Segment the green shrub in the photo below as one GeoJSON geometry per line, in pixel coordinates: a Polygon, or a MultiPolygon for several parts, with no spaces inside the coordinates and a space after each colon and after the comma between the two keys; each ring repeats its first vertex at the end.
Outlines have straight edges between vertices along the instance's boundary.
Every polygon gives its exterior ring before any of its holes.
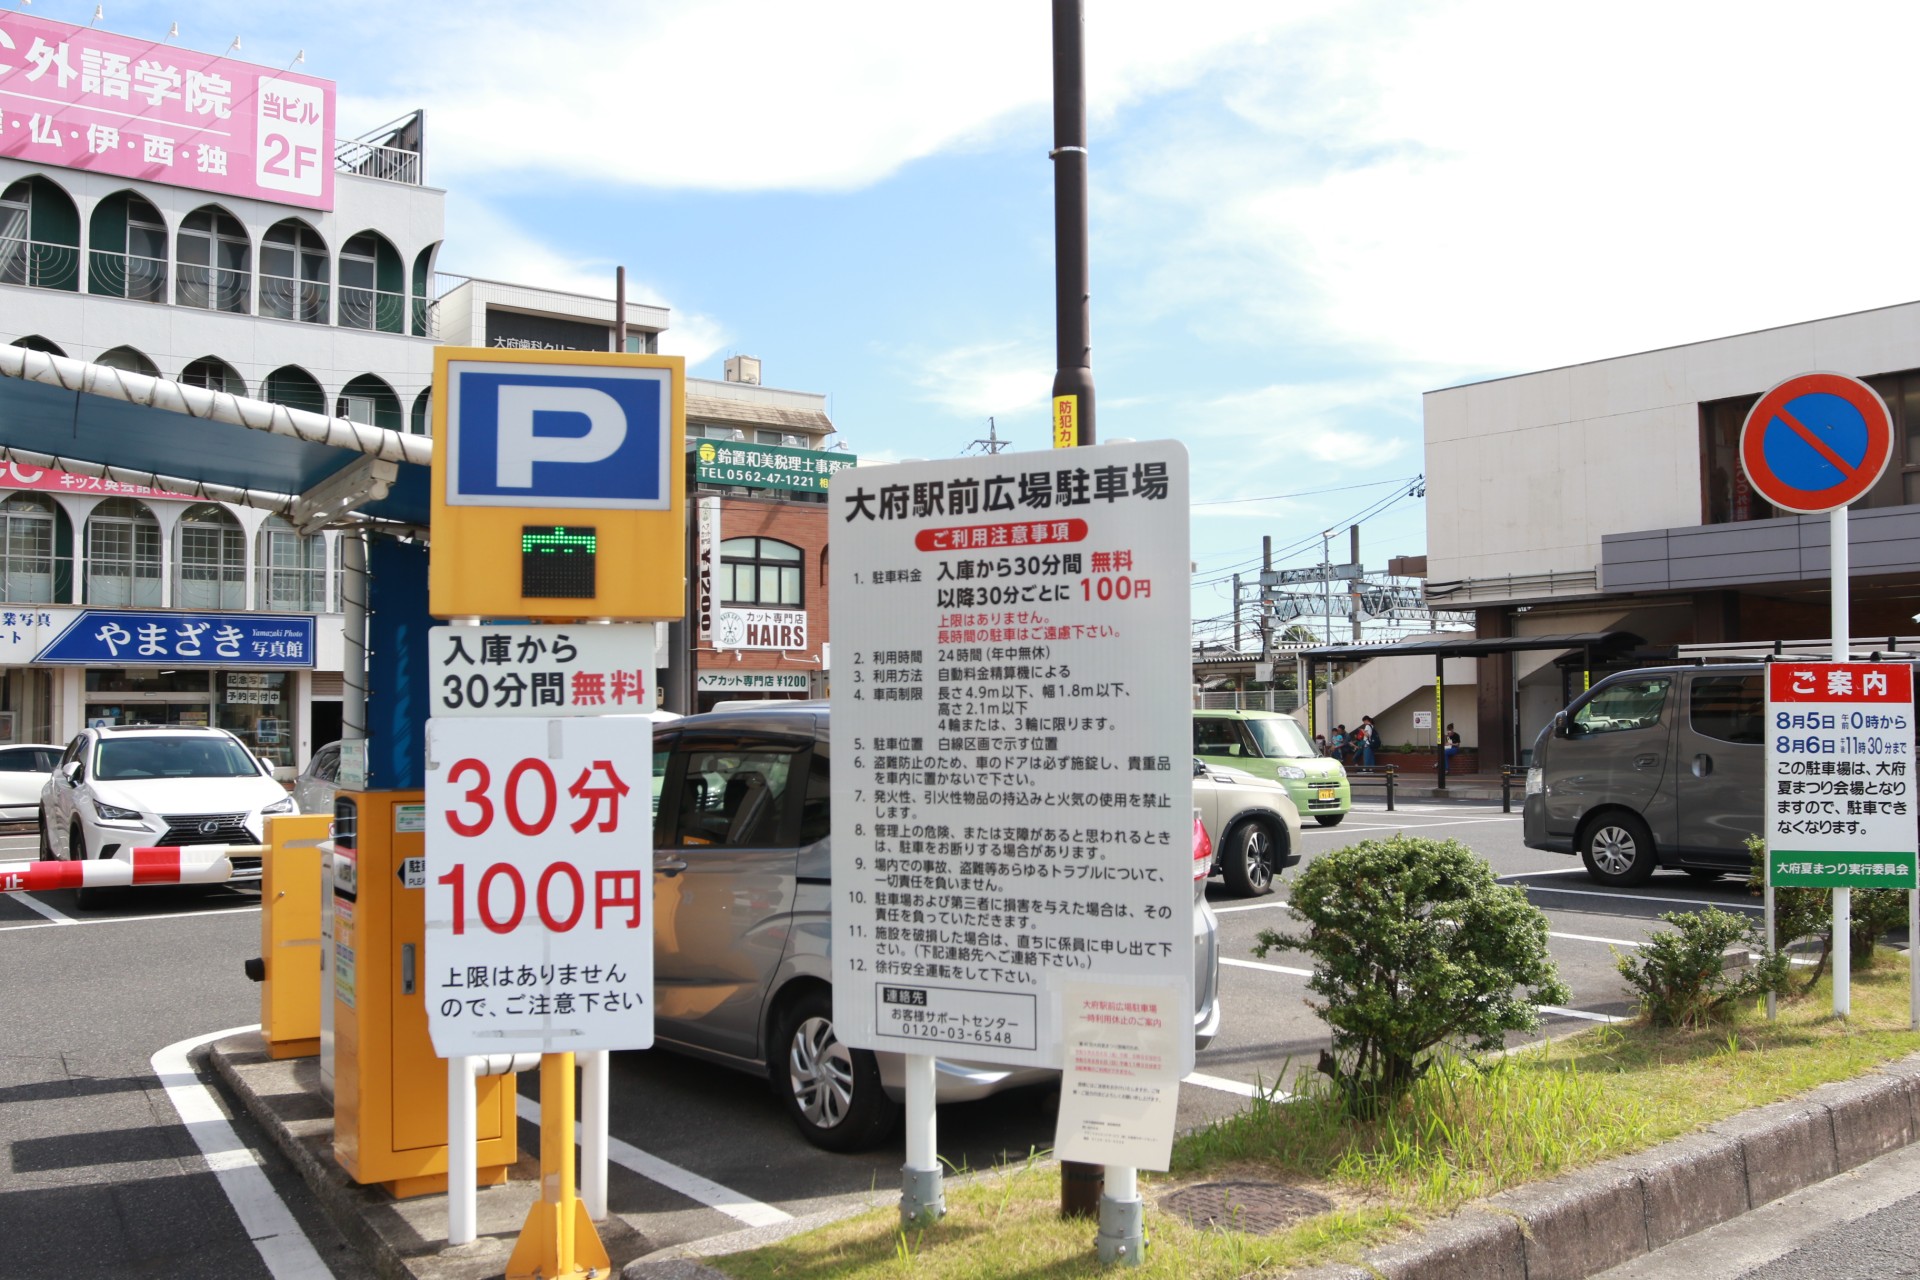
{"type": "Polygon", "coordinates": [[[1289,901],[1310,927],[1304,935],[1261,931],[1255,954],[1278,948],[1306,951],[1316,961],[1309,987],[1323,1000],[1307,1002],[1332,1028],[1332,1052],[1322,1052],[1319,1068],[1335,1082],[1353,1114],[1371,1116],[1418,1081],[1440,1049],[1487,1052],[1503,1048],[1505,1033],[1537,1029],[1536,1004],[1564,1002],[1571,997],[1547,954],[1547,918],[1527,902],[1523,888],[1499,885],[1489,865],[1458,841],[1397,837],[1360,843],[1323,855],[1298,876],[1289,901]]]}
{"type": "Polygon", "coordinates": [[[1761,924],[1709,906],[1704,911],[1668,912],[1659,917],[1674,928],[1654,935],[1633,954],[1617,956],[1617,968],[1639,995],[1643,1012],[1653,1026],[1701,1027],[1735,1006],[1772,992],[1786,991],[1789,960],[1783,950],[1767,954],[1761,924]],[[1754,963],[1735,976],[1726,974],[1725,950],[1734,944],[1745,944],[1755,955],[1754,963]]]}

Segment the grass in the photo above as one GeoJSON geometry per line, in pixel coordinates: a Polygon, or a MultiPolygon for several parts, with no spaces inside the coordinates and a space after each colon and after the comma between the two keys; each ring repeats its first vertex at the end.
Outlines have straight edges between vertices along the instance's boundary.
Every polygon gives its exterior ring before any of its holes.
{"type": "MultiPolygon", "coordinates": [[[[1246,1110],[1176,1141],[1171,1172],[1143,1178],[1149,1248],[1145,1264],[1126,1274],[1212,1280],[1278,1273],[1296,1264],[1356,1259],[1366,1247],[1472,1199],[1656,1144],[1751,1107],[1794,1096],[1822,1083],[1849,1078],[1920,1047],[1920,1035],[1908,1030],[1907,959],[1882,950],[1872,970],[1853,974],[1852,1019],[1833,1019],[1827,981],[1802,998],[1782,1001],[1773,1025],[1759,1008],[1701,1030],[1658,1030],[1635,1023],[1603,1026],[1481,1064],[1456,1059],[1439,1063],[1395,1109],[1368,1124],[1349,1119],[1319,1075],[1297,1074],[1291,1099],[1254,1099],[1246,1110]],[[1226,1178],[1260,1178],[1318,1189],[1339,1207],[1270,1237],[1194,1227],[1155,1208],[1158,1198],[1179,1185],[1226,1178]]],[[[926,1232],[902,1233],[893,1206],[866,1213],[751,1252],[706,1260],[740,1280],[881,1280],[1036,1280],[1104,1274],[1093,1256],[1093,1224],[1058,1220],[1059,1175],[1053,1163],[1034,1160],[978,1179],[948,1180],[948,1218],[926,1232]]]]}

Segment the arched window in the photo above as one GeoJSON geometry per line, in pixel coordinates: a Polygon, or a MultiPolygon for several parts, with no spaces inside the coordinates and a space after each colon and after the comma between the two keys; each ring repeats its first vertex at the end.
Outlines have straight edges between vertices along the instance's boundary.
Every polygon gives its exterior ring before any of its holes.
{"type": "Polygon", "coordinates": [[[157,521],[148,508],[132,498],[111,499],[95,507],[86,524],[86,558],[85,603],[92,605],[159,605],[161,601],[161,536],[157,521]]]}
{"type": "Polygon", "coordinates": [[[259,312],[262,316],[320,324],[328,323],[331,274],[326,243],[316,231],[297,219],[285,219],[268,230],[262,240],[259,312]]]}
{"type": "Polygon", "coordinates": [[[177,270],[176,301],[178,305],[242,314],[250,311],[251,273],[251,248],[245,229],[234,217],[216,206],[205,206],[189,214],[183,221],[177,239],[177,270]]]}
{"type": "Polygon", "coordinates": [[[261,384],[260,398],[273,403],[324,415],[328,408],[325,395],[317,381],[303,369],[290,365],[281,367],[268,375],[261,384]]]}
{"type": "Polygon", "coordinates": [[[338,325],[394,333],[404,333],[406,314],[406,285],[401,257],[392,244],[376,232],[365,231],[348,239],[342,246],[339,267],[340,285],[338,325]]]}
{"type": "Polygon", "coordinates": [[[421,390],[414,400],[411,409],[410,431],[414,434],[427,435],[431,434],[432,417],[431,396],[431,388],[421,390]]]}
{"type": "Polygon", "coordinates": [[[76,292],[79,288],[79,216],[75,204],[63,189],[49,179],[38,175],[17,181],[0,191],[0,283],[76,292]]]}
{"type": "Polygon", "coordinates": [[[109,349],[95,357],[93,363],[110,368],[134,372],[157,378],[161,376],[158,368],[151,359],[136,349],[124,345],[109,349]]]}
{"type": "Polygon", "coordinates": [[[183,609],[238,609],[246,607],[245,546],[244,532],[231,514],[216,504],[204,503],[189,508],[182,516],[178,534],[178,571],[174,604],[183,609]]]}
{"type": "Polygon", "coordinates": [[[9,603],[50,603],[56,601],[57,537],[61,513],[49,497],[28,493],[15,493],[0,504],[0,598],[9,603]]]}
{"type": "Polygon", "coordinates": [[[723,540],[721,545],[722,575],[722,603],[729,605],[755,605],[765,607],[802,607],[804,602],[801,548],[769,538],[746,537],[723,540]]]}
{"type": "Polygon", "coordinates": [[[435,244],[421,250],[414,260],[412,272],[412,336],[438,338],[437,301],[432,295],[432,260],[439,245],[435,244]]]}
{"type": "Polygon", "coordinates": [[[396,431],[403,430],[403,417],[398,398],[389,384],[373,374],[362,374],[351,380],[343,387],[336,406],[336,416],[396,431]]]}
{"type": "Polygon", "coordinates": [[[45,337],[37,335],[27,335],[15,340],[9,345],[63,357],[67,354],[62,348],[45,337]]]}
{"type": "Polygon", "coordinates": [[[217,357],[207,356],[191,362],[184,367],[179,380],[184,384],[224,392],[237,396],[247,396],[246,382],[232,366],[217,357]]]}
{"type": "Polygon", "coordinates": [[[167,302],[167,228],[157,208],[136,193],[124,191],[109,195],[96,204],[89,223],[89,293],[157,303],[167,302]]]}
{"type": "Polygon", "coordinates": [[[323,613],[326,608],[327,558],[325,539],[319,534],[302,536],[283,518],[273,515],[261,527],[257,550],[259,569],[259,608],[323,613]]]}

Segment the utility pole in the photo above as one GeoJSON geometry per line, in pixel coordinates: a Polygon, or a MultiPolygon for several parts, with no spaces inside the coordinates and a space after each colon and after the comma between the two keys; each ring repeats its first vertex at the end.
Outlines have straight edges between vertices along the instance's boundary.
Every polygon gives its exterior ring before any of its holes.
{"type": "MultiPolygon", "coordinates": [[[[1359,606],[1359,593],[1362,581],[1359,576],[1348,580],[1351,632],[1351,641],[1358,644],[1362,638],[1362,625],[1359,606]]],[[[1360,531],[1357,523],[1350,526],[1350,551],[1349,564],[1360,565],[1360,531]]]]}
{"type": "Polygon", "coordinates": [[[1272,659],[1272,628],[1270,611],[1265,596],[1266,589],[1265,585],[1272,570],[1272,537],[1263,535],[1262,568],[1262,594],[1259,607],[1260,611],[1258,616],[1261,641],[1261,657],[1264,662],[1272,659]]]}
{"type": "Polygon", "coordinates": [[[998,439],[994,417],[989,417],[989,437],[973,440],[964,452],[971,452],[977,447],[985,455],[997,455],[1005,449],[1010,442],[998,439]]]}
{"type": "Polygon", "coordinates": [[[1233,640],[1232,651],[1236,656],[1240,653],[1241,643],[1241,575],[1236,572],[1233,576],[1232,591],[1232,628],[1233,640]]]}

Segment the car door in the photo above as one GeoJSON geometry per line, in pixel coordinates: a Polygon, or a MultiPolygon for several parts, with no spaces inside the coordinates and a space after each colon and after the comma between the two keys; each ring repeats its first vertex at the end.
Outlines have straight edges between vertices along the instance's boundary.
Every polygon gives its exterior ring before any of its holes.
{"type": "Polygon", "coordinates": [[[1555,826],[1571,828],[1587,813],[1604,805],[1622,805],[1644,816],[1658,848],[1672,839],[1674,826],[1666,768],[1670,730],[1667,712],[1673,678],[1664,673],[1656,675],[1616,677],[1598,686],[1568,713],[1550,756],[1553,774],[1547,789],[1550,816],[1555,826]]]}
{"type": "Polygon", "coordinates": [[[756,1053],[761,1006],[785,950],[790,929],[810,741],[738,732],[686,732],[669,739],[655,837],[655,991],[658,1036],[746,1059],[756,1053]]]}
{"type": "Polygon", "coordinates": [[[43,791],[44,819],[51,844],[56,851],[65,855],[79,773],[69,773],[69,766],[81,762],[87,741],[86,734],[79,734],[72,739],[56,764],[51,785],[43,791]]]}
{"type": "Polygon", "coordinates": [[[1760,672],[1715,672],[1711,668],[1683,676],[1685,714],[1677,717],[1670,773],[1676,802],[1675,849],[1690,860],[1744,870],[1750,862],[1744,839],[1761,832],[1764,776],[1764,699],[1760,672]]]}

